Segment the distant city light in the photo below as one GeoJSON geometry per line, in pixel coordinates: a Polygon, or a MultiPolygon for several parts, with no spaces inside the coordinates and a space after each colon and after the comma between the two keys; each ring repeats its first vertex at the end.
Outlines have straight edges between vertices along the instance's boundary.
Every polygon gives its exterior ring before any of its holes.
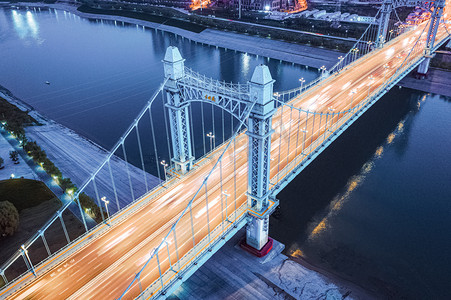
{"type": "Polygon", "coordinates": [[[268,5],[266,5],[264,9],[266,10],[264,11],[269,11],[270,10],[270,6],[268,5]]]}

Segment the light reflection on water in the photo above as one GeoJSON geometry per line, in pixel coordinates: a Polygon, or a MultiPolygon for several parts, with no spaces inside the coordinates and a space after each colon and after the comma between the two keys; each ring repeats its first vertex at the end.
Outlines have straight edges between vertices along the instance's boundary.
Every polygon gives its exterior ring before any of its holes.
{"type": "MultiPolygon", "coordinates": [[[[30,11],[23,12],[23,11],[12,10],[11,12],[14,28],[18,36],[22,39],[32,38],[38,42],[42,42],[39,37],[39,26],[34,17],[33,13],[30,11]]],[[[1,21],[5,23],[5,20],[1,21]]]]}
{"type": "Polygon", "coordinates": [[[450,160],[451,138],[451,98],[423,93],[407,89],[392,91],[358,121],[348,131],[331,146],[332,150],[323,154],[278,196],[281,204],[280,216],[272,219],[272,236],[286,243],[286,253],[295,257],[302,257],[310,263],[337,274],[374,292],[381,298],[404,299],[447,299],[449,295],[448,285],[451,274],[451,261],[448,254],[451,250],[449,231],[451,227],[451,189],[450,160]],[[336,183],[345,180],[341,186],[336,183]]]}

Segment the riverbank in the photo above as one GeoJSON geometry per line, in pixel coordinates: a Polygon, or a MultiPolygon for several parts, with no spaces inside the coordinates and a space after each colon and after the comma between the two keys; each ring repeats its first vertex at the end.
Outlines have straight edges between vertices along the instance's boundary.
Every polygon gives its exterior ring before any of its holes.
{"type": "Polygon", "coordinates": [[[445,96],[451,97],[451,71],[435,68],[430,68],[427,78],[421,80],[416,78],[411,74],[403,78],[398,84],[400,86],[417,90],[429,93],[439,94],[445,96]]]}
{"type": "Polygon", "coordinates": [[[168,298],[172,300],[179,299],[375,299],[375,297],[359,287],[345,280],[313,267],[304,261],[286,256],[282,253],[284,245],[274,240],[274,247],[266,257],[258,258],[242,250],[239,245],[240,241],[245,235],[244,229],[239,232],[218,251],[168,298]]]}
{"type": "MultiPolygon", "coordinates": [[[[0,87],[0,96],[23,111],[28,111],[28,114],[38,122],[41,126],[29,126],[24,129],[28,140],[35,141],[46,153],[48,157],[60,170],[65,177],[70,178],[75,185],[80,187],[98,167],[108,154],[108,151],[99,145],[68,128],[54,121],[47,118],[27,104],[11,94],[8,90],[0,87]]],[[[146,191],[146,189],[142,170],[114,155],[110,162],[113,178],[114,176],[118,197],[118,202],[109,207],[111,213],[118,211],[118,204],[121,208],[132,202],[130,191],[128,175],[124,170],[128,169],[133,183],[133,189],[134,195],[143,195],[146,191]]],[[[108,170],[103,170],[96,176],[96,183],[100,196],[105,196],[111,200],[115,199],[114,193],[111,189],[111,178],[108,170]]],[[[148,186],[151,188],[159,184],[160,180],[150,174],[146,173],[148,186]]],[[[84,192],[95,199],[96,192],[91,184],[84,192]]]]}
{"type": "Polygon", "coordinates": [[[283,41],[219,30],[208,28],[198,33],[180,28],[127,17],[112,15],[105,15],[81,12],[77,10],[77,6],[64,3],[47,4],[37,3],[20,2],[8,5],[31,7],[44,7],[66,11],[84,18],[100,20],[108,20],[133,24],[172,33],[194,42],[256,55],[315,68],[319,68],[324,65],[329,68],[337,62],[337,58],[344,53],[339,51],[335,51],[322,48],[317,48],[283,41]]]}

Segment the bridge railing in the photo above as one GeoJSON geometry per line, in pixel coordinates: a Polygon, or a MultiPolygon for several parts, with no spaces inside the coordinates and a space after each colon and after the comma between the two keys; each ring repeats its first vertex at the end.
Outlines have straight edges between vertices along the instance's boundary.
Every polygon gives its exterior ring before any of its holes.
{"type": "MultiPolygon", "coordinates": [[[[57,258],[61,259],[63,252],[66,256],[85,245],[79,241],[86,240],[94,232],[98,233],[106,229],[105,224],[105,220],[121,220],[124,218],[116,218],[126,212],[133,213],[136,209],[140,209],[145,203],[139,202],[143,197],[134,197],[132,184],[129,171],[129,167],[125,150],[125,140],[135,129],[139,140],[138,123],[147,112],[150,112],[153,104],[158,95],[162,92],[163,88],[167,81],[166,79],[155,92],[139,114],[112,149],[106,156],[101,163],[91,175],[77,191],[70,190],[74,195],[69,195],[72,201],[67,201],[41,229],[25,242],[20,249],[15,252],[0,268],[0,274],[5,284],[0,291],[5,288],[20,281],[26,277],[30,276],[30,270],[33,274],[38,271],[45,270],[50,266],[49,261],[53,261],[53,264],[58,262],[57,258]],[[118,196],[115,185],[110,163],[114,159],[119,159],[115,155],[122,146],[125,166],[128,175],[133,201],[128,201],[129,204],[122,208],[118,207],[118,210],[110,215],[103,211],[98,186],[95,181],[97,175],[101,172],[110,172],[111,178],[111,187],[114,191],[114,195],[109,199],[114,199],[118,200],[118,196]],[[75,203],[77,206],[84,225],[86,232],[76,239],[70,240],[66,229],[62,214],[75,203]],[[47,244],[45,237],[46,230],[59,219],[61,221],[68,243],[60,249],[51,253],[47,244]],[[90,193],[94,192],[97,203],[101,213],[103,222],[98,224],[92,221],[86,211],[82,209],[80,198],[84,192],[88,189],[88,185],[92,189],[90,193]],[[37,264],[33,263],[27,254],[31,247],[38,239],[42,239],[49,255],[37,264]],[[27,263],[27,271],[9,282],[5,273],[11,265],[18,260],[22,256],[27,263]],[[136,205],[138,201],[141,205],[136,205]],[[78,247],[73,247],[74,243],[78,247]],[[43,269],[44,265],[48,267],[43,269]],[[91,220],[90,224],[87,222],[91,220]]],[[[159,179],[160,184],[149,190],[147,182],[147,174],[143,166],[143,172],[146,183],[146,188],[147,192],[155,192],[159,190],[164,183],[159,179]]],[[[150,115],[152,127],[152,116],[150,115]]],[[[143,160],[141,152],[141,162],[143,160]]],[[[141,150],[141,143],[139,149],[141,150]]]]}
{"type": "MultiPolygon", "coordinates": [[[[376,45],[378,27],[375,23],[367,25],[368,26],[360,37],[346,54],[338,57],[338,62],[327,70],[324,66],[319,69],[320,75],[315,79],[306,84],[302,83],[300,87],[276,93],[274,94],[280,101],[287,102],[298,96],[314,86],[316,86],[321,82],[328,79],[332,75],[338,73],[342,70],[350,67],[363,58],[363,59],[367,58],[369,54],[380,49],[376,45]]],[[[406,32],[412,30],[415,26],[407,26],[396,21],[400,21],[398,15],[395,13],[396,20],[391,20],[388,31],[388,35],[385,40],[384,45],[388,47],[393,40],[406,32]]],[[[380,16],[381,10],[380,8],[375,15],[375,19],[380,16]]]]}
{"type": "MultiPolygon", "coordinates": [[[[245,194],[237,194],[237,185],[236,178],[238,168],[236,164],[236,140],[247,138],[240,133],[255,103],[248,106],[245,118],[241,120],[234,133],[215,162],[212,168],[204,178],[202,183],[181,213],[174,222],[170,229],[164,236],[160,244],[154,250],[149,249],[150,256],[128,286],[119,299],[139,296],[154,296],[158,294],[164,294],[174,281],[181,280],[183,275],[187,272],[192,264],[197,264],[207,252],[211,252],[212,248],[226,235],[238,227],[237,223],[241,222],[246,215],[247,207],[247,198],[245,194]],[[234,197],[233,221],[227,217],[229,204],[227,202],[228,194],[224,193],[223,187],[223,162],[226,158],[232,160],[227,163],[232,164],[233,173],[234,197]],[[220,195],[212,200],[208,198],[209,193],[208,185],[213,182],[220,187],[220,195]],[[211,215],[209,205],[219,205],[212,202],[221,200],[220,214],[211,215]],[[206,223],[196,230],[195,216],[206,214],[206,223]],[[197,215],[193,216],[196,211],[196,204],[205,199],[205,209],[201,208],[197,211],[197,215]],[[218,218],[216,227],[210,228],[215,223],[214,218],[218,218]],[[200,241],[196,242],[199,237],[203,237],[200,241]],[[143,285],[149,288],[142,289],[143,285]],[[186,244],[192,241],[192,245],[186,244]],[[224,215],[224,205],[226,209],[224,215]]],[[[231,180],[231,178],[225,178],[224,180],[231,180]]]]}
{"type": "MultiPolygon", "coordinates": [[[[425,24],[423,30],[419,32],[414,45],[408,52],[405,57],[400,56],[395,59],[401,59],[396,68],[384,68],[384,74],[385,80],[377,86],[368,85],[368,91],[363,99],[353,102],[352,97],[347,105],[347,110],[339,112],[331,111],[316,111],[301,109],[279,100],[279,116],[274,116],[282,118],[285,109],[285,119],[289,114],[289,118],[276,124],[275,130],[280,142],[278,158],[274,162],[277,166],[277,173],[271,179],[273,197],[297,174],[307,165],[362,114],[402,78],[416,67],[424,58],[424,49],[428,24],[425,24]],[[307,131],[316,133],[305,140],[307,131]],[[297,134],[293,141],[292,130],[296,130],[297,134]]],[[[437,39],[437,47],[444,43],[449,37],[442,30],[437,39]]]]}

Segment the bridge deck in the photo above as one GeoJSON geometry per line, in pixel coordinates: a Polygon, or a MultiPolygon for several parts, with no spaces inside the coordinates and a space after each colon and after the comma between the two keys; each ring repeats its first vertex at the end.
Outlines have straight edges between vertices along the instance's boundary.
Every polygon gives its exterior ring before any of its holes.
{"type": "MultiPolygon", "coordinates": [[[[68,249],[37,267],[38,278],[29,274],[0,292],[0,298],[14,291],[12,298],[55,299],[111,299],[119,297],[151,254],[152,249],[158,246],[182,211],[201,185],[204,178],[211,169],[225,145],[215,150],[211,157],[204,158],[200,165],[181,179],[173,179],[169,184],[143,197],[149,203],[120,222],[112,221],[113,226],[107,230],[105,224],[101,235],[91,234],[76,242],[85,245],[73,253],[68,249]],[[47,270],[46,266],[50,265],[56,261],[60,261],[47,270]],[[18,289],[26,281],[26,286],[18,289]]],[[[247,137],[242,133],[227,151],[222,162],[222,177],[223,187],[230,195],[226,206],[221,196],[219,167],[207,182],[208,187],[209,217],[206,212],[206,196],[203,188],[196,197],[191,211],[182,218],[176,230],[177,252],[174,237],[170,237],[167,248],[159,252],[159,260],[164,282],[175,279],[178,275],[170,269],[178,269],[177,258],[188,267],[197,251],[203,250],[209,245],[208,230],[212,231],[211,242],[222,232],[230,229],[234,220],[242,220],[246,213],[247,172],[247,137]],[[196,251],[192,251],[193,243],[191,232],[190,213],[193,217],[196,251]]],[[[374,92],[395,73],[396,69],[403,61],[421,31],[422,25],[417,30],[413,30],[392,41],[384,47],[359,60],[338,75],[334,75],[290,102],[294,106],[319,112],[328,113],[330,108],[338,112],[356,107],[367,98],[370,74],[374,77],[370,93],[374,92]],[[350,90],[356,90],[355,94],[351,97],[350,90]],[[385,63],[389,65],[389,69],[384,68],[385,63]]],[[[333,130],[345,123],[350,114],[337,115],[326,121],[322,115],[293,112],[285,107],[283,113],[281,108],[274,116],[271,155],[271,183],[276,184],[330,135],[333,130]]],[[[150,293],[160,290],[158,263],[153,259],[140,277],[143,288],[151,286],[150,293]]],[[[127,299],[138,295],[140,290],[137,284],[127,294],[127,299]]],[[[442,28],[437,35],[438,40],[444,39],[448,34],[442,28]]],[[[421,60],[423,52],[419,51],[408,59],[421,60]]]]}

